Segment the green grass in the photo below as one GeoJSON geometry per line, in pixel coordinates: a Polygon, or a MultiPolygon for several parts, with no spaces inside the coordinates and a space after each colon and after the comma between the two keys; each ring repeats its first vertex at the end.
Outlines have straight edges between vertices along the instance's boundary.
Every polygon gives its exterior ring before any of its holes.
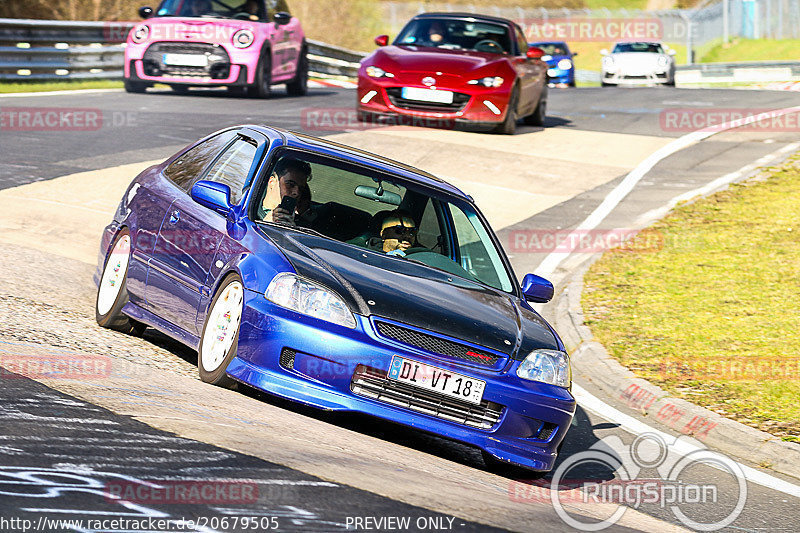
{"type": "Polygon", "coordinates": [[[124,87],[121,81],[114,81],[99,80],[95,81],[74,81],[52,82],[34,82],[4,83],[0,84],[0,93],[42,92],[50,91],[92,89],[120,88],[124,87]]]}
{"type": "Polygon", "coordinates": [[[658,251],[622,251],[606,253],[587,273],[582,306],[593,333],[615,358],[641,377],[653,381],[678,396],[788,440],[800,438],[800,336],[800,201],[800,157],[796,156],[781,168],[768,171],[766,180],[751,180],[691,204],[681,206],[651,229],[663,236],[664,247],[658,251]],[[725,371],[709,370],[711,364],[724,365],[725,371]],[[736,365],[751,365],[746,372],[738,372],[736,365]],[[774,373],[777,369],[787,373],[782,376],[774,373]]]}
{"type": "Polygon", "coordinates": [[[700,56],[700,62],[726,62],[772,60],[800,60],[800,40],[762,40],[735,39],[726,47],[720,42],[700,56]]]}

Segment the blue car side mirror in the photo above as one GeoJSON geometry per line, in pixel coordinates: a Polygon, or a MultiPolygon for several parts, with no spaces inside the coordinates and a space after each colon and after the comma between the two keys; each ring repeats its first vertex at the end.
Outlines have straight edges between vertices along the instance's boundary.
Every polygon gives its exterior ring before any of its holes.
{"type": "Polygon", "coordinates": [[[190,193],[193,200],[202,205],[218,212],[226,216],[232,207],[230,203],[230,195],[231,191],[228,185],[210,181],[201,180],[193,185],[190,193]]]}
{"type": "Polygon", "coordinates": [[[545,303],[551,300],[554,294],[554,288],[552,283],[546,279],[534,274],[529,273],[524,276],[522,283],[522,291],[527,301],[537,303],[545,303]]]}

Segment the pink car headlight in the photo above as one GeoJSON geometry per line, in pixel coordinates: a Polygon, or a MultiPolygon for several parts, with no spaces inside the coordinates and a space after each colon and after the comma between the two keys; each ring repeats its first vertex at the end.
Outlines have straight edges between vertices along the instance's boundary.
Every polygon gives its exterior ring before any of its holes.
{"type": "Polygon", "coordinates": [[[238,31],[233,35],[232,39],[232,43],[235,48],[243,49],[249,47],[254,41],[254,34],[251,30],[243,29],[238,31]]]}
{"type": "Polygon", "coordinates": [[[132,41],[137,44],[141,44],[147,40],[150,34],[150,30],[149,26],[145,25],[140,25],[135,28],[132,32],[132,41]]]}

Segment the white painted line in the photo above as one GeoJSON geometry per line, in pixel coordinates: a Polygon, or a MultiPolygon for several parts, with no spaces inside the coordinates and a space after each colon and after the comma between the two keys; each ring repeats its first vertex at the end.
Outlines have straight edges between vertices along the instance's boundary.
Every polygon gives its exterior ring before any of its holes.
{"type": "MultiPolygon", "coordinates": [[[[800,111],[800,105],[749,116],[692,132],[672,141],[649,156],[635,168],[608,194],[600,205],[584,220],[573,231],[581,233],[595,229],[657,163],[669,156],[687,147],[718,133],[751,124],[760,120],[800,111]]],[[[551,252],[542,262],[536,270],[536,274],[545,277],[551,276],[559,266],[569,255],[562,252],[551,252]]]]}
{"type": "Polygon", "coordinates": [[[63,95],[86,94],[100,93],[119,92],[123,92],[123,88],[112,88],[108,89],[93,89],[71,90],[47,91],[39,92],[17,93],[12,93],[0,94],[0,98],[20,98],[38,96],[54,96],[63,95]]]}
{"type": "Polygon", "coordinates": [[[647,212],[638,217],[634,226],[638,227],[644,225],[651,223],[663,217],[679,203],[690,200],[695,197],[704,196],[724,187],[761,167],[769,165],[773,161],[778,159],[788,152],[796,151],[800,146],[800,142],[790,144],[751,163],[734,172],[724,175],[701,187],[687,192],[673,198],[667,205],[647,212]]]}
{"type": "MultiPolygon", "coordinates": [[[[638,420],[616,409],[594,396],[578,385],[573,382],[572,393],[580,406],[608,420],[618,424],[620,428],[634,435],[646,433],[652,433],[661,437],[667,442],[673,441],[675,437],[664,432],[657,430],[638,420]]],[[[782,492],[800,499],[800,487],[768,474],[737,462],[742,469],[747,480],[753,483],[782,492]]],[[[669,449],[682,456],[704,449],[684,439],[680,439],[669,449]]]]}

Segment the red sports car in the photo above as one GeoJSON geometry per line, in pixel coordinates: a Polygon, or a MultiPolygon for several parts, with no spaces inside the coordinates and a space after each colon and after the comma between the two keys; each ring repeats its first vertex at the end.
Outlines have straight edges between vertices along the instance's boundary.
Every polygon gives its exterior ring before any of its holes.
{"type": "Polygon", "coordinates": [[[547,64],[540,59],[545,52],[536,47],[529,47],[522,31],[514,22],[502,18],[462,13],[425,13],[412,18],[389,47],[388,36],[379,36],[375,41],[381,47],[360,62],[358,89],[358,109],[360,119],[368,121],[379,121],[392,117],[387,122],[422,125],[441,121],[490,127],[500,133],[513,134],[519,117],[527,123],[540,126],[544,124],[547,100],[547,64]]]}

